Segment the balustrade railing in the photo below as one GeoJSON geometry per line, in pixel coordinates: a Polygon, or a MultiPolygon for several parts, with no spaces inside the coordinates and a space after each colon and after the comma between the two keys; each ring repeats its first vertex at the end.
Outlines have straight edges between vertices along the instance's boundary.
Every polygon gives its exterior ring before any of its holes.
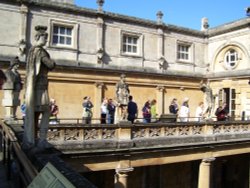
{"type": "Polygon", "coordinates": [[[74,149],[79,148],[79,149],[83,148],[88,149],[121,147],[119,143],[127,142],[127,145],[123,145],[122,147],[136,147],[145,146],[142,141],[143,139],[149,146],[162,144],[169,145],[179,144],[202,143],[227,141],[239,139],[250,139],[250,121],[234,121],[212,122],[187,122],[183,123],[179,122],[167,123],[146,123],[148,124],[139,123],[131,124],[125,121],[117,124],[94,124],[90,125],[76,124],[63,124],[51,125],[48,134],[48,141],[57,147],[65,145],[69,149],[69,145],[76,144],[74,149]]]}

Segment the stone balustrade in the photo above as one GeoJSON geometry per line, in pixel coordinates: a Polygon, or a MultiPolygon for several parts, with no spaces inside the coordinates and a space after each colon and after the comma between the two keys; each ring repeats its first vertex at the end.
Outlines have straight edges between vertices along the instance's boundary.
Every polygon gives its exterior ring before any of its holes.
{"type": "Polygon", "coordinates": [[[197,122],[177,123],[170,123],[130,124],[125,122],[123,123],[112,125],[107,124],[105,125],[99,125],[61,124],[50,126],[48,137],[49,142],[59,149],[68,150],[80,150],[84,149],[86,151],[99,149],[104,150],[109,149],[142,148],[150,146],[151,147],[166,147],[183,146],[193,144],[207,144],[223,142],[231,142],[250,139],[250,121],[227,121],[223,122],[207,122],[201,123],[197,122]]]}

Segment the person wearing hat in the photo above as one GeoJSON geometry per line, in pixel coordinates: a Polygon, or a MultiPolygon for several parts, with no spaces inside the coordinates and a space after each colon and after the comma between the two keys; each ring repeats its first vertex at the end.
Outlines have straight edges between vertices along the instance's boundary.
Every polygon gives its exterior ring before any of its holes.
{"type": "Polygon", "coordinates": [[[56,65],[54,61],[51,59],[49,54],[44,48],[47,42],[48,35],[46,31],[48,27],[39,25],[35,27],[36,32],[35,37],[35,45],[30,48],[27,59],[26,70],[26,91],[25,95],[26,111],[25,127],[23,140],[24,146],[28,148],[32,147],[36,144],[39,148],[43,149],[49,146],[47,139],[47,134],[49,122],[50,112],[50,103],[48,91],[48,83],[49,85],[48,76],[48,72],[54,69],[56,65]],[[35,142],[38,126],[40,130],[39,133],[39,138],[37,144],[35,142]],[[41,114],[41,121],[38,121],[41,114]]]}
{"type": "Polygon", "coordinates": [[[91,124],[92,115],[93,115],[92,111],[93,105],[91,101],[90,102],[90,97],[86,96],[83,98],[83,102],[82,104],[83,108],[82,123],[85,124],[91,124]]]}
{"type": "Polygon", "coordinates": [[[186,99],[185,97],[182,105],[180,109],[179,116],[180,121],[183,122],[188,122],[189,120],[189,116],[190,112],[189,107],[188,101],[189,103],[189,98],[186,97],[186,99]]]}
{"type": "Polygon", "coordinates": [[[4,91],[5,93],[5,97],[10,95],[10,99],[4,98],[4,103],[3,103],[5,107],[10,107],[14,110],[10,110],[9,114],[5,114],[11,116],[6,118],[16,119],[16,114],[17,106],[21,105],[20,104],[19,95],[23,85],[21,79],[21,77],[18,71],[19,64],[20,62],[18,57],[15,57],[10,63],[10,65],[6,72],[5,73],[6,81],[3,86],[4,91]]]}

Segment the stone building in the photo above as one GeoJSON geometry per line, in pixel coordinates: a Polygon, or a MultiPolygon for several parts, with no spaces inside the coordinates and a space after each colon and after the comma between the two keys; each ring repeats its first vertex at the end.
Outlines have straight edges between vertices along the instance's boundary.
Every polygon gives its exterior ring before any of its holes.
{"type": "Polygon", "coordinates": [[[0,38],[0,59],[1,67],[7,68],[10,59],[18,55],[23,65],[20,67],[23,79],[25,74],[25,62],[27,53],[34,40],[34,28],[37,24],[48,26],[49,37],[47,48],[52,57],[57,63],[57,68],[49,76],[50,84],[49,88],[50,96],[56,99],[60,109],[59,118],[81,118],[82,110],[81,102],[84,96],[91,96],[94,104],[94,117],[99,118],[102,97],[115,98],[115,86],[121,73],[125,73],[130,87],[130,92],[141,109],[147,99],[157,99],[157,114],[168,113],[168,107],[173,97],[176,97],[180,106],[185,97],[190,97],[191,116],[194,116],[198,103],[203,100],[203,94],[199,89],[199,82],[204,79],[209,79],[211,86],[216,97],[216,105],[225,100],[229,104],[231,116],[239,117],[244,110],[246,116],[250,116],[250,108],[249,99],[250,93],[248,81],[249,59],[249,26],[250,18],[247,17],[215,28],[208,28],[207,19],[202,19],[202,27],[201,31],[168,24],[162,22],[163,12],[156,13],[156,21],[147,20],[103,11],[101,0],[97,6],[97,10],[77,7],[72,0],[52,0],[48,1],[36,0],[31,1],[3,0],[0,4],[1,25],[0,38]]]}

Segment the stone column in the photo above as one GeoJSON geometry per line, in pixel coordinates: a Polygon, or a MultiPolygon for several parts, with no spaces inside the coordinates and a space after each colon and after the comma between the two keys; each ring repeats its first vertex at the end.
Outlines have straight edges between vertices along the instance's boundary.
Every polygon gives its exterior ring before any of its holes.
{"type": "Polygon", "coordinates": [[[19,49],[19,58],[21,61],[25,61],[26,53],[26,45],[27,41],[26,43],[27,37],[27,27],[28,11],[28,7],[26,5],[22,4],[20,8],[20,14],[21,12],[20,20],[21,18],[20,23],[21,21],[20,28],[20,32],[19,49]]]}
{"type": "Polygon", "coordinates": [[[205,160],[204,158],[200,164],[199,171],[198,188],[211,188],[212,184],[211,183],[211,174],[212,162],[216,159],[214,158],[206,158],[205,160]]]}
{"type": "Polygon", "coordinates": [[[115,182],[115,186],[113,187],[118,188],[128,188],[128,183],[127,185],[128,179],[128,173],[134,170],[132,169],[134,168],[117,168],[116,170],[115,179],[114,177],[115,182]]]}
{"type": "Polygon", "coordinates": [[[159,116],[165,113],[164,108],[164,99],[165,87],[163,86],[157,86],[156,88],[157,90],[157,94],[156,92],[157,100],[156,98],[157,102],[157,106],[156,104],[157,108],[157,112],[159,116]]]}
{"type": "Polygon", "coordinates": [[[102,17],[100,15],[97,19],[97,53],[96,51],[97,59],[97,63],[101,63],[99,64],[103,63],[104,47],[103,42],[104,28],[103,30],[104,25],[104,21],[102,17]]]}
{"type": "Polygon", "coordinates": [[[96,123],[100,123],[100,120],[97,118],[100,118],[101,114],[101,106],[103,97],[103,93],[104,83],[97,82],[96,84],[95,82],[95,98],[93,102],[94,102],[94,109],[93,118],[96,118],[91,122],[96,123]]]}

